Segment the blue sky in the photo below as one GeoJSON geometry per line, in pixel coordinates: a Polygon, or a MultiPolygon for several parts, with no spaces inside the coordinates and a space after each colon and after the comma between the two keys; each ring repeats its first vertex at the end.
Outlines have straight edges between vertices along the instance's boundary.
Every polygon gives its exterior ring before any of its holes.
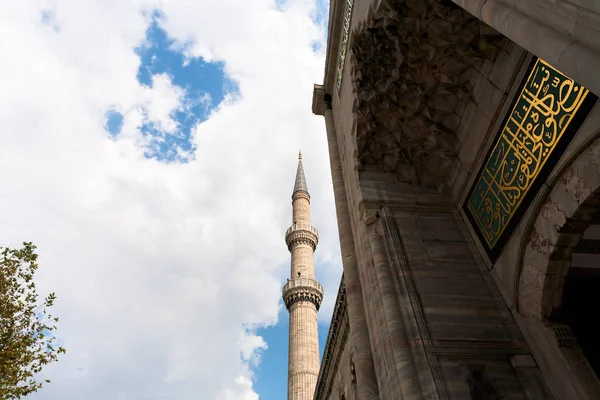
{"type": "MultiPolygon", "coordinates": [[[[184,162],[189,161],[180,155],[177,149],[193,154],[194,145],[191,139],[192,129],[199,123],[206,120],[210,114],[224,99],[226,94],[236,94],[236,82],[226,78],[223,62],[206,62],[201,58],[186,57],[173,39],[170,39],[164,29],[160,27],[161,12],[155,11],[151,13],[152,21],[146,31],[146,38],[135,50],[141,61],[137,74],[137,79],[140,84],[152,88],[154,75],[165,74],[170,78],[172,85],[179,87],[184,91],[181,107],[173,111],[172,117],[176,124],[176,134],[164,134],[153,121],[144,121],[141,127],[142,134],[147,137],[157,137],[161,139],[157,144],[146,149],[145,156],[165,162],[184,162]]],[[[105,129],[113,136],[118,136],[122,127],[123,115],[114,107],[109,107],[105,114],[106,120],[105,129]]],[[[48,18],[43,14],[44,21],[48,18]]]]}
{"type": "MultiPolygon", "coordinates": [[[[158,147],[147,151],[144,156],[166,162],[187,162],[178,156],[174,148],[179,147],[187,151],[193,150],[193,144],[190,139],[191,131],[198,123],[206,120],[214,108],[224,100],[226,94],[237,94],[238,89],[235,83],[225,75],[223,62],[206,62],[201,58],[190,58],[185,56],[160,25],[161,13],[153,12],[153,21],[147,30],[145,42],[136,49],[141,61],[137,76],[138,81],[142,84],[152,87],[152,75],[167,73],[173,84],[185,90],[185,110],[177,110],[173,116],[178,125],[178,135],[172,136],[168,135],[158,147]]],[[[287,366],[289,321],[287,311],[279,312],[279,322],[274,326],[258,329],[256,334],[261,336],[269,347],[261,353],[260,364],[254,370],[255,390],[262,400],[276,400],[285,398],[287,391],[287,366]]],[[[113,136],[118,135],[122,124],[123,116],[112,108],[106,111],[106,129],[113,136]]],[[[326,9],[324,1],[320,1],[314,18],[316,24],[325,24],[326,9]]],[[[320,351],[322,356],[329,327],[328,323],[321,323],[319,327],[320,351]]],[[[143,135],[161,135],[154,128],[152,123],[145,123],[142,128],[143,135]]],[[[321,49],[321,42],[315,41],[311,44],[314,51],[321,49]]],[[[285,3],[278,1],[279,9],[285,8],[285,3]]]]}
{"type": "Polygon", "coordinates": [[[291,221],[291,197],[299,147],[303,152],[311,202],[312,224],[321,232],[315,260],[317,278],[325,286],[325,298],[319,314],[320,343],[322,352],[341,273],[339,250],[324,121],[311,113],[312,84],[323,81],[326,0],[242,0],[229,2],[132,0],[107,1],[48,0],[41,2],[10,2],[0,16],[0,25],[14,39],[0,43],[6,61],[1,63],[0,130],[0,170],[12,173],[3,177],[0,245],[16,246],[30,240],[38,246],[40,266],[36,283],[41,296],[53,291],[58,296],[51,314],[61,318],[55,334],[68,351],[58,363],[45,369],[42,377],[53,381],[31,400],[163,400],[257,400],[286,398],[288,315],[281,301],[281,288],[289,274],[290,258],[283,236],[291,221]]]}
{"type": "MultiPolygon", "coordinates": [[[[289,322],[287,312],[280,313],[280,322],[275,326],[264,329],[260,329],[258,332],[265,340],[269,347],[263,354],[261,358],[261,364],[256,373],[256,379],[255,390],[260,396],[260,400],[274,400],[283,399],[287,397],[288,339],[289,322]]],[[[329,328],[329,324],[319,324],[319,342],[321,358],[322,358],[324,348],[329,328]]]]}
{"type": "MultiPolygon", "coordinates": [[[[165,135],[157,129],[151,121],[143,123],[141,131],[144,136],[164,136],[164,140],[156,146],[146,150],[143,156],[163,162],[189,162],[190,160],[178,156],[176,148],[180,148],[188,152],[193,152],[195,146],[191,139],[192,131],[197,124],[208,119],[211,113],[224,99],[226,95],[239,95],[237,84],[226,76],[223,62],[207,62],[201,57],[188,57],[181,52],[186,47],[177,44],[160,25],[162,14],[156,11],[152,14],[152,21],[146,32],[145,41],[135,49],[141,60],[137,75],[139,83],[151,88],[153,84],[153,76],[159,74],[167,74],[173,84],[184,90],[185,94],[182,102],[184,109],[177,110],[171,115],[177,124],[177,135],[165,135]]],[[[287,391],[287,368],[289,319],[287,312],[282,308],[276,325],[257,329],[256,334],[262,337],[266,343],[267,349],[261,352],[259,365],[254,368],[254,389],[262,400],[273,400],[285,398],[287,391]]],[[[106,109],[106,121],[105,128],[110,135],[116,138],[119,134],[123,123],[123,115],[113,107],[106,109]]],[[[319,323],[320,352],[322,357],[329,327],[329,323],[319,323]]],[[[316,24],[324,24],[326,9],[322,0],[313,18],[316,24]]],[[[314,52],[321,48],[321,42],[315,40],[311,45],[314,52]]],[[[278,9],[285,9],[286,4],[278,1],[278,9]]]]}

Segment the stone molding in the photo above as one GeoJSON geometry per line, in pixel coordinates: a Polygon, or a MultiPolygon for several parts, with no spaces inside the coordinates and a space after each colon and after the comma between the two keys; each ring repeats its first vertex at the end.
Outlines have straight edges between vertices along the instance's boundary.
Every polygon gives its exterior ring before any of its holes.
{"type": "Polygon", "coordinates": [[[294,303],[301,301],[307,301],[313,303],[316,307],[317,310],[319,310],[323,297],[323,288],[321,284],[315,280],[310,278],[297,278],[291,279],[284,285],[282,292],[284,302],[288,311],[294,303]]]}
{"type": "Polygon", "coordinates": [[[339,48],[340,50],[343,35],[344,13],[347,4],[345,0],[330,0],[329,5],[329,20],[327,36],[327,42],[325,64],[325,72],[323,82],[323,86],[328,93],[334,93],[335,89],[335,80],[338,62],[339,62],[339,48]]]}
{"type": "Polygon", "coordinates": [[[351,23],[354,0],[345,0],[346,5],[345,7],[343,23],[342,30],[342,35],[337,63],[335,83],[336,87],[335,89],[338,96],[340,91],[342,82],[346,56],[348,48],[348,44],[350,37],[350,27],[351,23]]]}
{"type": "Polygon", "coordinates": [[[456,134],[461,118],[454,110],[474,101],[469,79],[482,60],[494,58],[497,51],[496,41],[502,37],[498,33],[452,3],[438,0],[421,0],[417,1],[382,2],[372,19],[359,25],[354,31],[351,46],[352,77],[355,96],[356,136],[360,166],[374,165],[381,170],[395,173],[400,180],[441,191],[447,183],[457,160],[458,139],[456,134]]]}
{"type": "Polygon", "coordinates": [[[311,246],[314,252],[318,243],[319,236],[317,230],[309,224],[297,223],[288,228],[285,235],[285,240],[289,250],[291,251],[294,246],[298,244],[307,244],[311,246]]]}
{"type": "Polygon", "coordinates": [[[349,332],[349,322],[347,310],[346,291],[344,281],[344,276],[342,276],[331,321],[328,335],[325,346],[320,370],[314,397],[314,400],[322,400],[327,399],[332,389],[334,376],[339,367],[339,359],[344,350],[349,332]]]}
{"type": "Polygon", "coordinates": [[[292,202],[298,199],[303,198],[309,201],[310,204],[310,194],[307,192],[303,190],[298,190],[300,191],[295,191],[292,196],[292,202]]]}

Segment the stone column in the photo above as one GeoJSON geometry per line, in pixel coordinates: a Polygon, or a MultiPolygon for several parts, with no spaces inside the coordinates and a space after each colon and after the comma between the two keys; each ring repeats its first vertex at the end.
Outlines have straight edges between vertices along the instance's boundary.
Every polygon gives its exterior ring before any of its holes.
{"type": "Polygon", "coordinates": [[[336,131],[331,104],[325,104],[323,87],[315,85],[315,95],[320,97],[321,104],[325,106],[322,111],[325,119],[330,162],[333,185],[339,236],[343,265],[350,329],[350,343],[354,354],[355,370],[358,394],[358,398],[364,400],[379,400],[379,395],[368,331],[364,313],[362,289],[359,280],[357,262],[345,187],[344,182],[336,131]]]}
{"type": "MultiPolygon", "coordinates": [[[[386,398],[402,400],[423,399],[437,399],[437,392],[425,358],[425,371],[421,374],[426,378],[427,388],[423,387],[413,359],[414,355],[406,331],[406,322],[401,312],[383,239],[375,228],[382,229],[381,222],[374,217],[365,219],[365,236],[362,250],[368,260],[364,266],[358,266],[356,256],[356,242],[352,230],[350,212],[341,161],[338,139],[330,102],[316,98],[323,89],[315,84],[315,94],[313,100],[313,112],[325,116],[340,238],[350,321],[350,338],[353,348],[362,349],[360,356],[364,361],[360,368],[356,368],[359,398],[386,398]],[[365,281],[370,281],[371,307],[376,303],[371,323],[377,325],[368,330],[363,295],[365,281]],[[376,346],[381,355],[377,371],[381,374],[376,377],[373,350],[376,346]],[[382,386],[378,385],[377,378],[381,380],[382,386]],[[367,227],[367,219],[371,221],[367,227]]],[[[417,337],[415,343],[420,344],[420,337],[417,337]]]]}
{"type": "Polygon", "coordinates": [[[529,0],[451,0],[523,48],[546,61],[597,95],[600,95],[600,76],[597,71],[600,67],[600,31],[597,27],[600,23],[600,5],[591,1],[587,2],[588,6],[576,5],[577,1],[557,0],[553,1],[529,0]]]}
{"type": "Polygon", "coordinates": [[[368,227],[368,239],[373,259],[373,266],[381,297],[381,304],[387,325],[386,330],[394,347],[385,350],[394,354],[395,367],[393,375],[388,378],[397,380],[393,384],[398,399],[413,400],[424,399],[423,394],[415,367],[413,357],[405,330],[405,322],[401,313],[397,295],[393,285],[393,280],[385,246],[383,242],[381,221],[377,221],[368,227]]]}
{"type": "Polygon", "coordinates": [[[283,300],[290,314],[288,369],[288,400],[312,400],[317,382],[320,366],[318,336],[318,326],[317,313],[323,297],[323,288],[314,278],[314,254],[318,241],[318,231],[310,224],[310,196],[307,189],[300,155],[294,191],[292,196],[293,212],[292,226],[287,230],[285,240],[291,255],[291,276],[283,289],[283,300]]]}

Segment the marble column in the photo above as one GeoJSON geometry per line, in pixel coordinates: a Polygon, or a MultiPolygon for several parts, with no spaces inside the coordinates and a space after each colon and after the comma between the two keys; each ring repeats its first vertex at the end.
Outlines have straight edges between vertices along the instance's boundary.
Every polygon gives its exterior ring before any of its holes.
{"type": "Polygon", "coordinates": [[[347,303],[350,325],[350,345],[354,352],[354,357],[358,396],[361,400],[379,400],[379,395],[370,342],[364,311],[362,290],[358,273],[357,261],[345,188],[335,125],[331,106],[325,104],[324,99],[325,94],[321,86],[315,86],[315,94],[320,97],[320,101],[324,108],[320,110],[325,119],[331,171],[334,191],[338,229],[344,273],[344,281],[346,288],[347,303]]]}

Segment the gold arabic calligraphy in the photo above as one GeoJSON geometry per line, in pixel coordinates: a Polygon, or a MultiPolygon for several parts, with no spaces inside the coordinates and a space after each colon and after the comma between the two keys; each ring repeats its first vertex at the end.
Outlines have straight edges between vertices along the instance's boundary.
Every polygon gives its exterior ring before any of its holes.
{"type": "Polygon", "coordinates": [[[557,145],[589,91],[539,58],[533,68],[485,164],[484,168],[468,201],[468,208],[490,249],[494,247],[504,231],[543,167],[557,145]]]}

